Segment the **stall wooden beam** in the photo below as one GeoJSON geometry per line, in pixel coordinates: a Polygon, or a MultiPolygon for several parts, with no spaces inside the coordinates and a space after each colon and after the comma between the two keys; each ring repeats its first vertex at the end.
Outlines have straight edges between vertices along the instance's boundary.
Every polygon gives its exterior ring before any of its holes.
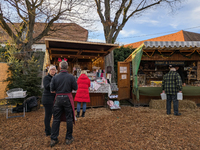
{"type": "Polygon", "coordinates": [[[84,51],[81,50],[77,52],[77,55],[79,55],[84,51]]]}
{"type": "Polygon", "coordinates": [[[101,50],[102,51],[88,50],[80,50],[68,49],[54,48],[49,48],[49,51],[64,51],[68,52],[66,51],[71,52],[79,52],[80,51],[88,53],[103,53],[104,54],[108,52],[101,50]]]}
{"type": "MultiPolygon", "coordinates": [[[[82,52],[82,50],[81,50],[77,52],[77,55],[80,55],[82,52]]],[[[73,62],[75,62],[77,59],[75,56],[72,61],[73,62]]]]}
{"type": "Polygon", "coordinates": [[[83,59],[85,58],[86,59],[93,59],[91,58],[96,59],[98,58],[101,57],[103,58],[103,56],[97,56],[83,55],[73,55],[69,54],[71,55],[65,54],[51,54],[53,58],[54,57],[62,57],[60,56],[65,57],[71,56],[69,57],[74,58],[75,57],[83,59]]]}
{"type": "Polygon", "coordinates": [[[87,50],[83,50],[83,52],[92,53],[108,53],[105,51],[95,51],[87,50]]]}
{"type": "Polygon", "coordinates": [[[49,51],[64,51],[68,52],[66,51],[73,52],[77,52],[81,50],[69,49],[55,48],[49,48],[49,51]]]}

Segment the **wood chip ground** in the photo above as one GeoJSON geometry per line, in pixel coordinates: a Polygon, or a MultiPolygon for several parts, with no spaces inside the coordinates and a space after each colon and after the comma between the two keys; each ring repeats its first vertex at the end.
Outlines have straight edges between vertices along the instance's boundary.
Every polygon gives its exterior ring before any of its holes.
{"type": "Polygon", "coordinates": [[[87,109],[86,116],[85,118],[79,118],[74,127],[74,131],[73,135],[76,140],[70,145],[66,145],[65,142],[66,125],[63,121],[60,128],[59,143],[53,148],[49,147],[50,143],[50,137],[45,137],[44,126],[44,109],[42,108],[36,111],[26,113],[26,117],[14,118],[6,119],[5,114],[0,114],[0,149],[5,150],[18,149],[23,150],[33,150],[37,149],[46,150],[54,149],[61,150],[65,149],[78,150],[122,150],[120,149],[129,150],[178,150],[200,150],[200,108],[193,110],[180,110],[183,116],[166,115],[166,110],[160,110],[150,109],[147,107],[138,107],[122,106],[122,110],[111,111],[107,108],[99,108],[87,109]]]}

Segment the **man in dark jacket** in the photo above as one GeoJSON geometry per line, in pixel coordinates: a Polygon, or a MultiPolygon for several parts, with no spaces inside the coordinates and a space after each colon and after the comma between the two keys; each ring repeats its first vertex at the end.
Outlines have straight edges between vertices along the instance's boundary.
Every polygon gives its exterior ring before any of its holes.
{"type": "Polygon", "coordinates": [[[170,70],[166,75],[164,75],[162,83],[162,87],[163,93],[166,93],[167,95],[167,113],[168,115],[171,114],[171,101],[173,100],[174,115],[178,115],[177,116],[181,115],[181,113],[178,113],[178,106],[177,93],[180,92],[181,94],[182,90],[182,83],[180,75],[177,73],[175,68],[173,68],[175,67],[171,65],[169,66],[170,70]]]}
{"type": "Polygon", "coordinates": [[[68,63],[64,61],[59,64],[59,66],[61,70],[59,74],[54,77],[53,78],[50,85],[50,89],[51,91],[56,93],[56,100],[53,109],[53,121],[51,135],[51,141],[50,146],[53,146],[58,143],[58,139],[57,138],[59,134],[59,130],[61,118],[62,113],[65,112],[65,115],[67,124],[66,143],[66,144],[70,144],[72,143],[74,139],[72,136],[73,131],[74,111],[74,107],[72,93],[71,95],[72,90],[77,90],[77,84],[75,79],[73,75],[67,73],[68,63]]]}

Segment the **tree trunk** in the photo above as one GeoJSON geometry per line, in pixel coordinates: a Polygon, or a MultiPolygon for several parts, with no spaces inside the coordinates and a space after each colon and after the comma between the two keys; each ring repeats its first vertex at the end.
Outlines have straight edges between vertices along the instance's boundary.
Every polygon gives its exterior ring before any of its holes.
{"type": "MultiPolygon", "coordinates": [[[[107,55],[104,60],[105,60],[105,68],[107,72],[107,67],[110,66],[112,67],[112,72],[110,73],[112,73],[111,77],[111,81],[112,83],[116,83],[116,77],[115,79],[116,75],[115,77],[114,64],[114,52],[113,51],[107,55]]],[[[112,37],[113,36],[108,36],[109,34],[109,32],[106,33],[108,34],[104,37],[108,37],[106,39],[106,43],[108,43],[113,44],[112,37]]]]}
{"type": "Polygon", "coordinates": [[[111,53],[106,56],[105,56],[104,60],[105,64],[105,69],[107,72],[107,67],[110,66],[112,67],[112,71],[111,74],[112,72],[111,81],[112,83],[116,83],[115,77],[114,64],[114,52],[112,51],[111,53]]]}

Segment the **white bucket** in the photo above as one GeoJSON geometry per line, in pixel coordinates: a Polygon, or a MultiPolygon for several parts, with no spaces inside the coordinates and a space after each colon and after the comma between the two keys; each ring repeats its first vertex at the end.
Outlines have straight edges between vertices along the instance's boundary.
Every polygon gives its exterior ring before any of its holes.
{"type": "Polygon", "coordinates": [[[177,93],[177,100],[183,100],[183,94],[181,93],[177,93]]]}
{"type": "Polygon", "coordinates": [[[167,98],[166,94],[164,93],[159,94],[161,95],[161,99],[164,100],[168,99],[167,98]]]}

